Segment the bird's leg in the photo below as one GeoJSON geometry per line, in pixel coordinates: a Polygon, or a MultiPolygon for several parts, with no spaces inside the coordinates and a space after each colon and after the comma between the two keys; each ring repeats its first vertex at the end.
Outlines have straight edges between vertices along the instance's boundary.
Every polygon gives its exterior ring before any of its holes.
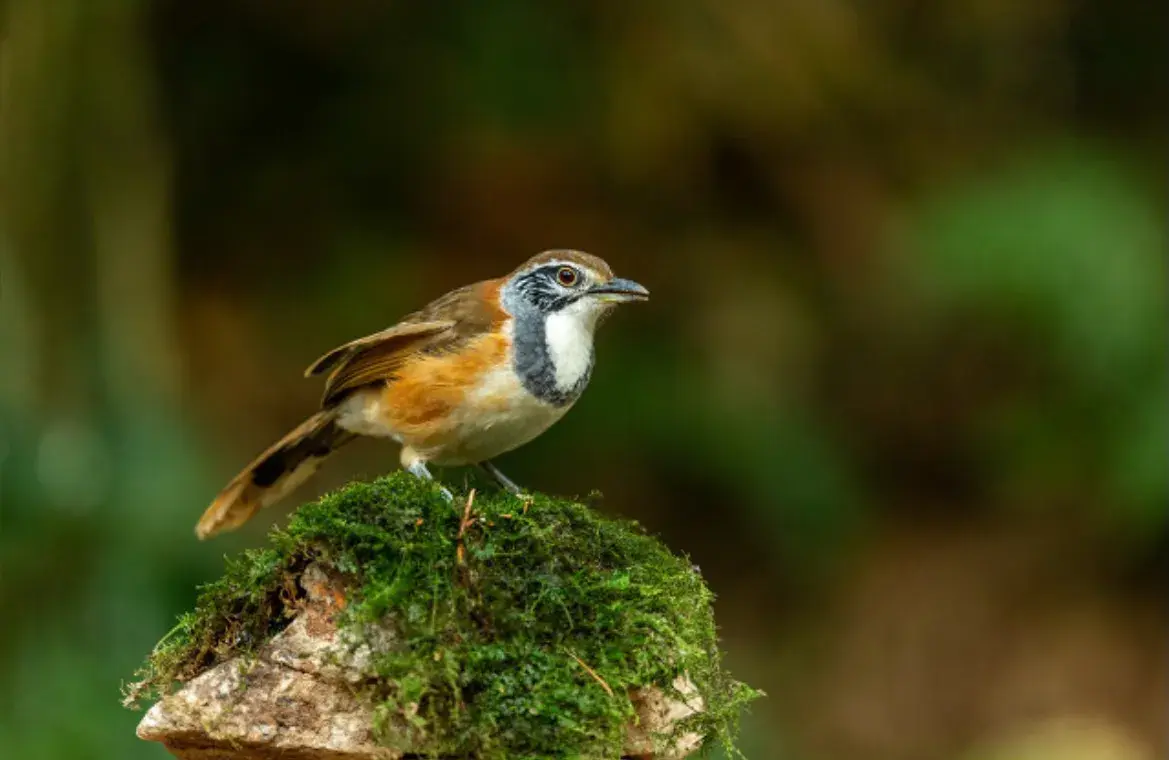
{"type": "Polygon", "coordinates": [[[513,481],[503,473],[488,459],[478,464],[481,468],[489,475],[504,489],[513,494],[518,495],[522,493],[522,489],[513,481]]]}
{"type": "MultiPolygon", "coordinates": [[[[406,469],[418,478],[428,481],[435,482],[434,478],[422,459],[414,459],[407,465],[406,469]]],[[[448,501],[453,502],[454,497],[450,490],[439,483],[439,488],[444,498],[448,501]]]]}

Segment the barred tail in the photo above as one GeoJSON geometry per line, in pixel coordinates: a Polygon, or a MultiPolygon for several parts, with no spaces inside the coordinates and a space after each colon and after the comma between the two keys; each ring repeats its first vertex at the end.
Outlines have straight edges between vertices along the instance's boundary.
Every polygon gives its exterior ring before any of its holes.
{"type": "Polygon", "coordinates": [[[313,415],[258,457],[223,489],[201,517],[196,527],[196,534],[202,540],[224,531],[232,530],[243,524],[262,508],[277,502],[312,476],[324,459],[356,436],[336,425],[336,411],[326,410],[313,415]]]}

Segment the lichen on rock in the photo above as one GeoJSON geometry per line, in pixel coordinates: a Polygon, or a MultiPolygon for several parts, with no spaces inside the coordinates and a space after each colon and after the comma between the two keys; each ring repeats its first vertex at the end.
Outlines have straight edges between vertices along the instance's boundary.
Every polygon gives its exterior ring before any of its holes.
{"type": "Polygon", "coordinates": [[[250,551],[230,562],[223,577],[202,589],[195,607],[156,648],[129,693],[129,703],[160,697],[139,728],[142,737],[161,740],[182,757],[224,757],[210,746],[217,735],[256,749],[255,758],[269,751],[306,757],[395,757],[554,758],[681,757],[700,745],[723,744],[732,750],[739,711],[759,693],[731,678],[721,666],[709,591],[696,569],[632,523],[604,518],[581,504],[537,495],[526,501],[500,493],[450,505],[431,485],[401,474],[354,484],[299,509],[286,529],[273,531],[269,548],[250,551]]]}

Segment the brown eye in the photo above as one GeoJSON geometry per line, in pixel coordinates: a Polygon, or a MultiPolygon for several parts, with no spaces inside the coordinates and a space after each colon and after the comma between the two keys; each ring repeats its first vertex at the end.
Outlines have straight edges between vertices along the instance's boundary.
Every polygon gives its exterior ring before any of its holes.
{"type": "Polygon", "coordinates": [[[569,267],[561,267],[557,273],[557,279],[560,284],[567,287],[574,286],[578,280],[578,273],[573,269],[569,267]]]}

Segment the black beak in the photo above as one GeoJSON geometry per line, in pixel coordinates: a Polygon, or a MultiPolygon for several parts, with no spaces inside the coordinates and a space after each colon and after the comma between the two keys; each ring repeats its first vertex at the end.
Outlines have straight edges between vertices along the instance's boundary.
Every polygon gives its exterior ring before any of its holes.
{"type": "Polygon", "coordinates": [[[590,288],[589,293],[595,295],[601,296],[603,300],[614,302],[624,302],[649,299],[649,291],[638,283],[628,279],[614,278],[605,283],[590,288]]]}

